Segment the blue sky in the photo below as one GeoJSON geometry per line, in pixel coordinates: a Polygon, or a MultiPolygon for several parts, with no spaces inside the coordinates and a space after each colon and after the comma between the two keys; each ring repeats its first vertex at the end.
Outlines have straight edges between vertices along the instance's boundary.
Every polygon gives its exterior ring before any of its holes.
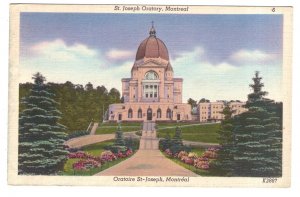
{"type": "Polygon", "coordinates": [[[104,85],[108,88],[116,87],[121,91],[121,78],[130,76],[130,70],[133,65],[136,51],[141,41],[147,37],[150,26],[153,20],[159,38],[165,42],[169,52],[176,77],[184,77],[183,94],[184,101],[191,97],[197,100],[204,97],[211,100],[234,99],[245,100],[250,91],[249,84],[256,70],[261,71],[265,85],[265,90],[269,92],[269,97],[276,100],[282,100],[282,26],[283,20],[282,15],[174,15],[152,14],[101,14],[67,13],[22,13],[20,33],[21,41],[21,57],[20,62],[21,82],[31,81],[31,75],[38,71],[45,75],[48,81],[59,82],[71,81],[75,83],[85,84],[91,81],[95,86],[104,85]]]}

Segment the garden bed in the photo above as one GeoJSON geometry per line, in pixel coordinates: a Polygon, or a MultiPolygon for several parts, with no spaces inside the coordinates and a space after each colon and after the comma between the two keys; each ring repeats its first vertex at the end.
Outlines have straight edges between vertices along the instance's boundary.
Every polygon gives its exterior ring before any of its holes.
{"type": "Polygon", "coordinates": [[[115,154],[108,150],[106,150],[107,147],[114,144],[114,140],[110,140],[82,147],[80,150],[76,150],[73,152],[69,153],[68,158],[64,166],[64,170],[63,175],[87,176],[93,175],[113,166],[123,161],[132,156],[136,152],[128,149],[126,152],[122,153],[115,154]]]}
{"type": "Polygon", "coordinates": [[[206,149],[200,148],[195,148],[189,153],[185,153],[187,152],[181,151],[180,153],[173,155],[167,150],[163,151],[162,152],[163,155],[177,164],[199,175],[204,176],[220,176],[220,174],[216,169],[210,168],[211,161],[212,163],[216,157],[216,153],[217,149],[213,148],[206,149]]]}

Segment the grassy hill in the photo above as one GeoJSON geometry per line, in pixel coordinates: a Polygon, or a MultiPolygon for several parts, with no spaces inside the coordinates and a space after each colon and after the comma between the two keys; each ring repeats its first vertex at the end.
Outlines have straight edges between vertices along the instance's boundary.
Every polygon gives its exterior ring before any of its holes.
{"type": "Polygon", "coordinates": [[[159,137],[165,137],[168,132],[171,137],[175,134],[175,130],[177,125],[181,127],[183,140],[211,143],[218,143],[217,136],[218,138],[218,134],[217,132],[220,128],[220,123],[206,124],[189,124],[191,125],[184,123],[174,123],[172,124],[168,123],[164,123],[162,124],[158,124],[157,127],[157,133],[159,137]]]}

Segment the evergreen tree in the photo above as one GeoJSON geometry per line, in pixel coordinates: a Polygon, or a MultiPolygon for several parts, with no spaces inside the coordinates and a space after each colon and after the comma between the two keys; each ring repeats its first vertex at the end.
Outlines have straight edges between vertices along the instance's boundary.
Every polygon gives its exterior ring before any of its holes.
{"type": "Polygon", "coordinates": [[[177,126],[175,131],[175,135],[174,135],[172,140],[173,144],[173,145],[182,146],[183,145],[181,133],[181,129],[177,126]]]}
{"type": "Polygon", "coordinates": [[[176,129],[175,133],[171,141],[171,145],[170,149],[173,155],[174,154],[179,153],[181,151],[185,151],[189,152],[190,150],[191,149],[183,145],[182,137],[181,135],[181,131],[180,127],[177,126],[176,129]]]}
{"type": "Polygon", "coordinates": [[[117,130],[115,134],[115,141],[114,145],[117,146],[125,146],[125,143],[123,133],[121,129],[121,126],[119,125],[117,130]]]}
{"type": "Polygon", "coordinates": [[[264,85],[261,81],[261,78],[258,71],[253,79],[254,83],[249,86],[253,89],[253,92],[248,95],[248,100],[245,106],[250,110],[234,118],[233,123],[234,127],[233,131],[234,135],[234,159],[233,176],[255,176],[259,177],[264,176],[281,176],[282,162],[282,130],[280,124],[280,119],[271,108],[275,105],[274,101],[263,97],[268,93],[261,90],[264,85]]]}
{"type": "Polygon", "coordinates": [[[218,155],[216,160],[213,163],[212,167],[218,170],[222,175],[231,176],[231,174],[234,164],[234,157],[233,150],[234,152],[233,139],[233,133],[232,116],[233,110],[232,112],[230,108],[227,104],[223,110],[222,114],[224,114],[224,119],[221,123],[221,127],[218,133],[219,135],[219,142],[221,146],[220,150],[218,151],[218,155]]]}
{"type": "Polygon", "coordinates": [[[58,123],[61,113],[56,108],[57,102],[53,99],[54,95],[50,93],[44,83],[46,79],[39,72],[33,75],[34,83],[28,96],[22,99],[22,103],[26,108],[20,113],[19,120],[19,151],[18,160],[19,169],[18,167],[19,174],[53,174],[61,170],[66,159],[67,152],[64,148],[63,142],[66,137],[65,131],[65,126],[58,123]]]}
{"type": "Polygon", "coordinates": [[[172,144],[171,137],[167,131],[165,138],[160,140],[159,143],[160,150],[161,149],[164,151],[169,148],[170,148],[170,147],[172,144]]]}

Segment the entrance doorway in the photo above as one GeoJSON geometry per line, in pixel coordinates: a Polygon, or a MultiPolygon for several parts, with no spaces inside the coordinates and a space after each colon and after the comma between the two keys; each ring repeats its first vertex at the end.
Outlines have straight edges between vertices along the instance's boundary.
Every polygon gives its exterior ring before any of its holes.
{"type": "Polygon", "coordinates": [[[177,114],[177,120],[180,120],[180,114],[177,114]]]}
{"type": "Polygon", "coordinates": [[[122,114],[119,114],[118,116],[118,120],[121,121],[122,119],[122,114]]]}
{"type": "Polygon", "coordinates": [[[152,120],[152,110],[153,109],[149,108],[147,110],[147,120],[152,120]]]}

